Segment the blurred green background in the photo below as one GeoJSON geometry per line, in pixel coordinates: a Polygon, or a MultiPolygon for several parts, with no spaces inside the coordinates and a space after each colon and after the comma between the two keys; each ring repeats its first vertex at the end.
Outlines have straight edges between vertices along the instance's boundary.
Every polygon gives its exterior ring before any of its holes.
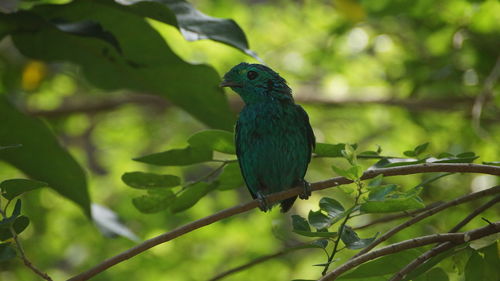
{"type": "MultiPolygon", "coordinates": [[[[498,81],[500,74],[500,3],[494,0],[482,1],[449,0],[389,1],[264,1],[197,0],[190,3],[209,16],[234,19],[243,30],[253,51],[267,64],[287,79],[298,102],[307,110],[318,142],[357,143],[361,151],[383,149],[383,155],[397,156],[421,143],[430,142],[429,152],[434,155],[444,152],[457,153],[472,151],[481,157],[479,161],[498,161],[500,157],[500,101],[498,81]]],[[[88,77],[95,69],[82,69],[77,62],[43,60],[21,54],[9,35],[0,42],[0,91],[24,113],[41,118],[85,170],[92,202],[103,205],[117,213],[125,225],[141,239],[146,239],[228,207],[251,200],[245,187],[234,190],[211,192],[186,212],[174,214],[167,211],[154,214],[142,214],[130,202],[143,193],[126,186],[120,179],[123,172],[146,171],[179,175],[187,181],[199,178],[215,166],[207,164],[184,167],[156,167],[136,162],[132,158],[172,148],[183,148],[190,135],[215,123],[206,122],[161,97],[125,84],[121,90],[110,90],[104,85],[118,73],[99,73],[102,83],[97,87],[88,77]]],[[[104,272],[91,280],[206,280],[218,273],[266,254],[271,254],[302,239],[289,231],[291,214],[307,215],[324,195],[349,204],[351,198],[343,191],[331,189],[314,193],[308,201],[297,202],[292,211],[284,215],[275,210],[266,214],[256,210],[211,225],[152,249],[104,272]]],[[[21,237],[27,256],[40,268],[57,280],[68,278],[136,244],[126,238],[105,238],[77,205],[50,189],[45,188],[25,195],[23,209],[33,222],[21,237]]],[[[150,18],[143,21],[160,35],[176,55],[190,64],[208,64],[221,76],[234,65],[242,61],[258,62],[253,58],[230,46],[208,40],[186,42],[177,28],[150,18]]],[[[322,270],[311,265],[324,262],[324,255],[319,249],[297,251],[231,276],[226,280],[269,280],[316,279],[322,270]]],[[[472,174],[457,174],[428,185],[421,194],[425,202],[444,201],[498,184],[498,177],[472,174]]],[[[480,204],[480,200],[448,210],[394,236],[390,241],[397,241],[432,233],[445,232],[480,204]]],[[[39,280],[34,274],[17,260],[1,264],[0,280],[39,280]]],[[[313,182],[335,176],[330,167],[341,160],[315,159],[310,166],[306,179],[313,182]]],[[[390,181],[409,189],[430,175],[392,177],[390,181]]],[[[0,180],[25,177],[20,171],[0,161],[0,180]]],[[[136,41],[134,47],[152,60],[160,56],[148,41],[136,41]]],[[[463,278],[450,259],[440,265],[448,274],[451,281],[463,278]]],[[[235,115],[243,106],[237,95],[229,91],[225,94],[235,115]]],[[[387,229],[395,222],[360,231],[362,238],[387,229]]],[[[28,10],[43,1],[12,1],[13,5],[28,10]]],[[[183,82],[209,89],[202,78],[192,75],[183,82]]],[[[115,21],[106,24],[120,26],[122,30],[133,32],[133,22],[115,21]]],[[[493,208],[481,215],[492,221],[498,219],[498,209],[493,208]]],[[[353,225],[360,225],[377,216],[362,216],[353,220],[353,225]]],[[[228,113],[217,122],[227,124],[234,121],[234,116],[228,113]]],[[[481,219],[475,219],[466,228],[485,226],[481,219]]],[[[347,250],[338,255],[341,260],[350,257],[354,252],[347,250]]],[[[369,166],[375,161],[365,161],[362,165],[369,166]]]]}

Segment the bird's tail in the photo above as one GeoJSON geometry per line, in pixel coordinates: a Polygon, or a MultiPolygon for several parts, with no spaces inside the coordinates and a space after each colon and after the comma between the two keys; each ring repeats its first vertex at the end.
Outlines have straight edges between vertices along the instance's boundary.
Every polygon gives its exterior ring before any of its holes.
{"type": "Polygon", "coordinates": [[[297,196],[296,196],[289,198],[282,201],[281,200],[280,207],[280,211],[283,213],[285,213],[290,210],[294,203],[297,198],[297,196]]]}

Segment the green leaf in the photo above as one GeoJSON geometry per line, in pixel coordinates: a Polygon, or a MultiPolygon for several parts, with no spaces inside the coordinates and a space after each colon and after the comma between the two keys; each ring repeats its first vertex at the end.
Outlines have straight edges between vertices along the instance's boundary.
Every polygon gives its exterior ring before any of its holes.
{"type": "Polygon", "coordinates": [[[194,134],[188,140],[189,145],[192,147],[200,148],[208,150],[212,150],[224,153],[231,154],[236,154],[235,150],[234,141],[234,135],[230,132],[219,130],[205,130],[194,134]]]}
{"type": "Polygon", "coordinates": [[[310,244],[312,245],[316,245],[321,248],[325,249],[326,248],[328,244],[328,240],[326,239],[320,239],[315,241],[314,241],[310,244]]]}
{"type": "Polygon", "coordinates": [[[313,211],[311,210],[308,215],[308,220],[310,225],[317,229],[319,231],[325,229],[326,229],[331,226],[331,221],[332,221],[330,217],[324,214],[320,211],[313,211]]]}
{"type": "Polygon", "coordinates": [[[175,202],[176,198],[175,194],[172,191],[168,190],[161,194],[155,193],[157,194],[151,194],[139,196],[132,199],[133,204],[140,212],[145,213],[156,213],[165,210],[172,205],[172,202],[175,202]]]}
{"type": "Polygon", "coordinates": [[[319,231],[315,232],[311,231],[293,230],[293,232],[299,235],[307,237],[319,237],[328,238],[332,238],[337,236],[337,232],[331,232],[319,231]]]}
{"type": "Polygon", "coordinates": [[[379,174],[369,182],[367,188],[369,189],[380,186],[382,184],[383,176],[384,178],[383,174],[379,174]]]}
{"type": "Polygon", "coordinates": [[[222,19],[209,16],[204,14],[195,8],[188,2],[181,0],[163,0],[158,2],[142,1],[138,1],[130,8],[144,16],[149,17],[177,27],[181,32],[185,39],[189,41],[194,41],[204,39],[209,39],[220,42],[239,49],[258,60],[261,60],[254,52],[249,49],[248,43],[245,35],[241,28],[232,19],[222,19]],[[172,13],[176,16],[176,20],[171,18],[170,13],[172,13]]]}
{"type": "Polygon", "coordinates": [[[499,280],[500,278],[500,273],[498,269],[498,265],[500,264],[500,254],[498,250],[498,241],[494,243],[487,247],[480,250],[480,252],[482,252],[484,256],[485,268],[484,274],[490,278],[492,280],[499,280]]]}
{"type": "Polygon", "coordinates": [[[4,243],[0,244],[0,262],[3,262],[12,259],[16,257],[16,253],[15,249],[10,246],[10,243],[4,243]]]}
{"type": "MultiPolygon", "coordinates": [[[[232,131],[236,116],[230,109],[228,101],[222,89],[218,87],[220,80],[218,73],[211,66],[200,64],[190,64],[182,60],[171,50],[158,30],[133,8],[110,1],[74,1],[64,5],[41,5],[31,9],[31,13],[20,21],[23,25],[31,27],[29,32],[22,30],[11,33],[11,37],[18,50],[25,56],[47,62],[71,62],[80,66],[83,74],[94,85],[104,90],[117,90],[126,89],[160,95],[210,127],[232,131]],[[70,22],[92,21],[99,24],[105,32],[112,34],[120,44],[122,52],[118,51],[115,46],[100,38],[84,36],[78,36],[59,30],[51,23],[55,20],[70,22]],[[125,22],[128,24],[115,24],[118,22],[125,22]]],[[[193,19],[198,15],[190,14],[187,18],[193,19]]],[[[204,28],[213,29],[212,24],[204,28]]],[[[157,9],[156,14],[163,13],[157,9]]]]}
{"type": "Polygon", "coordinates": [[[461,249],[451,249],[439,254],[434,257],[430,259],[425,263],[420,266],[413,271],[408,274],[405,279],[402,280],[406,281],[413,280],[422,275],[423,275],[443,260],[451,256],[464,253],[466,248],[465,247],[461,249]]]}
{"type": "Polygon", "coordinates": [[[349,177],[349,175],[347,171],[347,170],[342,169],[332,165],[332,167],[331,165],[333,171],[340,176],[347,178],[349,177]]]}
{"type": "Polygon", "coordinates": [[[181,181],[179,177],[172,175],[163,175],[151,173],[139,172],[129,172],[123,174],[121,178],[124,183],[131,187],[140,189],[163,188],[169,188],[174,187],[180,185],[181,181]]]}
{"type": "MultiPolygon", "coordinates": [[[[352,250],[365,248],[369,245],[375,240],[378,233],[373,237],[371,238],[361,239],[354,230],[350,227],[346,225],[345,224],[343,230],[341,233],[341,239],[342,241],[348,249],[352,249],[352,250]]],[[[340,229],[341,225],[340,227],[339,225],[339,231],[340,229]]]]}
{"type": "Polygon", "coordinates": [[[342,277],[348,279],[361,278],[365,278],[377,276],[381,276],[394,273],[398,271],[419,256],[423,252],[415,249],[410,249],[389,255],[384,256],[361,265],[354,270],[346,274],[342,275],[342,277]]]}
{"type": "Polygon", "coordinates": [[[415,152],[416,151],[410,150],[412,151],[408,150],[410,151],[404,151],[403,154],[408,157],[415,157],[417,156],[415,152]]]}
{"type": "MultiPolygon", "coordinates": [[[[314,152],[318,157],[332,157],[334,158],[339,157],[343,157],[342,152],[345,148],[346,144],[342,143],[336,144],[320,143],[316,143],[315,149],[314,152]]],[[[350,146],[355,148],[358,146],[355,144],[354,144],[350,146]]]]}
{"type": "Polygon", "coordinates": [[[357,166],[357,156],[355,151],[356,149],[356,147],[349,144],[345,144],[345,146],[341,153],[344,158],[347,159],[349,163],[353,166],[357,166]]]}
{"type": "Polygon", "coordinates": [[[492,161],[488,162],[482,162],[482,164],[487,165],[500,166],[500,161],[492,161]]]}
{"type": "Polygon", "coordinates": [[[368,201],[381,201],[385,200],[386,196],[389,194],[393,192],[397,189],[397,185],[393,184],[388,184],[390,185],[379,186],[370,190],[368,198],[368,201]]]}
{"type": "Polygon", "coordinates": [[[215,185],[204,182],[198,182],[191,185],[184,187],[187,189],[182,192],[180,196],[174,201],[170,209],[174,213],[181,212],[190,208],[193,206],[203,197],[209,192],[215,188],[215,185]]]}
{"type": "MultiPolygon", "coordinates": [[[[21,216],[17,217],[12,225],[14,229],[17,234],[21,234],[27,227],[29,224],[29,218],[25,216],[21,216]]],[[[3,241],[11,238],[12,236],[13,238],[12,233],[8,227],[0,227],[0,241],[3,241]]]]}
{"type": "Polygon", "coordinates": [[[47,184],[43,182],[25,179],[9,179],[11,180],[6,180],[0,183],[0,188],[2,192],[2,196],[7,199],[10,200],[23,193],[39,188],[47,186],[47,184]]]}
{"type": "Polygon", "coordinates": [[[222,172],[218,177],[216,181],[217,189],[222,190],[227,190],[234,189],[240,187],[244,185],[244,181],[240,170],[238,162],[233,162],[225,165],[225,166],[222,172]]]}
{"type": "Polygon", "coordinates": [[[303,231],[310,232],[311,230],[308,221],[304,218],[298,215],[292,215],[291,218],[292,218],[292,222],[293,230],[296,231],[303,231]]]}
{"type": "Polygon", "coordinates": [[[381,201],[368,201],[362,204],[360,210],[364,213],[386,213],[404,211],[408,210],[421,208],[426,207],[419,198],[415,197],[408,197],[406,198],[402,198],[388,199],[381,201]]]}
{"type": "Polygon", "coordinates": [[[90,200],[87,188],[86,178],[82,168],[64,148],[60,144],[54,135],[44,123],[35,118],[23,115],[8,102],[3,95],[0,95],[0,119],[3,123],[0,127],[0,145],[16,143],[22,144],[22,147],[15,149],[0,150],[0,159],[12,165],[20,170],[30,177],[47,183],[52,188],[65,197],[76,203],[90,216],[90,200]]]}
{"type": "Polygon", "coordinates": [[[429,271],[424,274],[419,276],[418,278],[414,279],[414,281],[448,281],[449,279],[448,275],[446,273],[443,269],[439,267],[434,267],[436,268],[433,268],[429,271]]]}
{"type": "Polygon", "coordinates": [[[416,159],[398,158],[384,158],[379,161],[372,166],[372,168],[386,168],[393,167],[410,165],[421,164],[426,162],[426,159],[414,160],[416,159]]]}
{"type": "Polygon", "coordinates": [[[471,163],[475,160],[479,158],[479,156],[465,157],[455,157],[451,156],[453,157],[442,158],[436,159],[428,162],[435,163],[471,163]]]}
{"type": "Polygon", "coordinates": [[[324,211],[332,218],[338,217],[339,216],[344,213],[345,210],[341,203],[334,199],[332,198],[324,197],[320,199],[319,205],[320,209],[324,211]]]}
{"type": "Polygon", "coordinates": [[[484,271],[486,266],[484,259],[477,251],[473,251],[465,267],[465,281],[491,280],[488,278],[486,279],[484,275],[484,271]]]}
{"type": "Polygon", "coordinates": [[[202,148],[194,148],[189,146],[183,149],[174,149],[163,152],[148,155],[133,159],[136,161],[154,165],[163,166],[182,166],[200,163],[212,160],[212,151],[202,148]]]}
{"type": "Polygon", "coordinates": [[[427,143],[422,144],[417,146],[416,148],[415,146],[414,152],[415,156],[417,156],[421,154],[425,151],[426,151],[429,145],[428,141],[427,143]]]}

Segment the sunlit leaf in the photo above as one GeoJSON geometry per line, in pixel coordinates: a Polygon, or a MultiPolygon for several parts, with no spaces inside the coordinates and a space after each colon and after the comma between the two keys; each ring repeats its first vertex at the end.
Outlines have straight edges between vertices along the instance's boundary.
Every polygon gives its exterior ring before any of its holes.
{"type": "Polygon", "coordinates": [[[247,54],[259,60],[260,60],[254,52],[249,49],[248,43],[245,34],[237,24],[232,19],[222,19],[213,17],[206,15],[194,8],[188,1],[178,0],[140,1],[134,1],[134,5],[130,5],[130,10],[135,12],[143,16],[155,19],[178,28],[186,40],[193,41],[205,39],[209,39],[223,43],[232,46],[241,50],[247,54]],[[172,18],[174,15],[176,19],[172,18]]]}
{"type": "Polygon", "coordinates": [[[218,130],[205,130],[197,133],[191,136],[188,141],[191,147],[199,148],[216,151],[229,154],[235,154],[234,137],[232,133],[226,131],[218,130]]]}
{"type": "Polygon", "coordinates": [[[0,95],[0,119],[3,123],[0,127],[0,145],[4,145],[16,143],[22,144],[22,147],[15,149],[0,150],[0,159],[12,165],[20,170],[30,177],[47,183],[52,188],[65,197],[75,202],[90,216],[90,200],[87,188],[86,178],[82,168],[63,147],[45,124],[36,118],[26,116],[22,114],[7,101],[4,96],[0,95]]]}
{"type": "Polygon", "coordinates": [[[419,277],[414,279],[414,281],[448,281],[449,279],[448,275],[446,273],[443,269],[439,267],[434,267],[436,268],[433,268],[424,274],[420,275],[419,277]]]}
{"type": "Polygon", "coordinates": [[[182,60],[169,48],[161,34],[133,9],[110,1],[74,1],[63,5],[42,5],[31,9],[31,13],[21,20],[27,26],[32,26],[30,32],[12,32],[11,37],[16,47],[23,55],[46,62],[63,61],[75,63],[80,66],[85,77],[94,85],[104,90],[115,90],[126,89],[160,95],[189,113],[197,119],[211,127],[228,130],[232,130],[235,120],[235,115],[230,109],[227,99],[218,85],[220,78],[217,72],[210,66],[190,64],[182,60]],[[114,45],[100,38],[74,35],[57,29],[52,23],[55,19],[69,23],[88,21],[98,23],[105,32],[112,34],[121,47],[122,52],[118,51],[114,45]],[[128,24],[115,24],[118,22],[125,22],[128,24]]]}
{"type": "MultiPolygon", "coordinates": [[[[346,144],[342,143],[336,144],[320,143],[316,143],[315,149],[314,152],[317,156],[322,157],[343,157],[342,153],[341,151],[345,149],[346,144]]],[[[355,144],[351,146],[355,148],[358,146],[355,144]]]]}
{"type": "Polygon", "coordinates": [[[139,172],[130,172],[123,174],[121,178],[124,183],[131,187],[141,189],[159,188],[163,188],[174,187],[180,185],[180,178],[176,176],[172,175],[163,175],[151,173],[139,172]]]}
{"type": "Polygon", "coordinates": [[[209,192],[215,188],[214,184],[203,182],[198,182],[191,185],[184,187],[187,189],[181,193],[173,203],[170,209],[173,213],[181,212],[192,207],[202,198],[209,192]]]}
{"type": "Polygon", "coordinates": [[[43,182],[25,179],[9,179],[11,180],[6,180],[0,183],[0,188],[2,192],[2,196],[7,199],[10,200],[23,193],[28,192],[32,190],[47,186],[47,184],[43,182]]]}
{"type": "Polygon", "coordinates": [[[174,149],[163,152],[151,154],[133,159],[136,161],[154,165],[163,166],[182,166],[200,163],[212,160],[212,151],[202,148],[194,148],[189,146],[183,149],[174,149]]]}
{"type": "Polygon", "coordinates": [[[171,206],[173,201],[174,203],[176,199],[175,195],[171,190],[167,193],[161,194],[157,194],[151,195],[153,194],[144,195],[137,197],[133,198],[132,201],[133,205],[142,213],[156,213],[165,210],[171,206]]]}

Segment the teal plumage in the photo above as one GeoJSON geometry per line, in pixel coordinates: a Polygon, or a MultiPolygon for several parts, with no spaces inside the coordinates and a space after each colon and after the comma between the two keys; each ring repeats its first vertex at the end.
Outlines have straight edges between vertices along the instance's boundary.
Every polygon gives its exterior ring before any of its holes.
{"type": "MultiPolygon", "coordinates": [[[[264,212],[270,209],[265,200],[266,195],[286,190],[299,185],[308,186],[304,179],[315,143],[315,138],[309,122],[308,114],[300,106],[295,104],[289,87],[284,79],[265,65],[242,63],[229,70],[220,86],[229,87],[241,96],[245,105],[239,116],[235,130],[235,138],[236,150],[241,171],[247,186],[253,198],[261,199],[261,208],[264,212]]],[[[282,201],[280,205],[282,213],[288,211],[297,197],[293,197],[282,201]]]]}

